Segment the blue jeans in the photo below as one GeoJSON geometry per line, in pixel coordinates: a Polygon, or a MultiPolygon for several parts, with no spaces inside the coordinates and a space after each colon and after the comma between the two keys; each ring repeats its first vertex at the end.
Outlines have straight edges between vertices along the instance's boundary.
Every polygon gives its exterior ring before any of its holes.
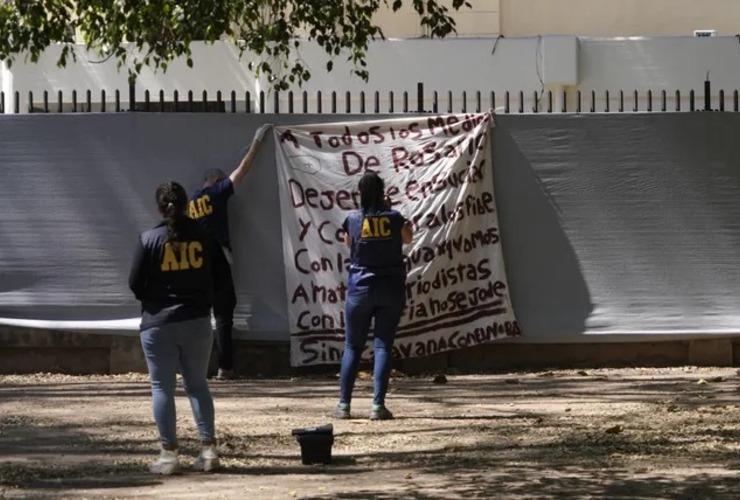
{"type": "Polygon", "coordinates": [[[215,417],[213,400],[206,380],[212,345],[212,336],[210,318],[205,317],[174,323],[164,324],[141,331],[141,343],[145,356],[151,381],[153,413],[163,447],[167,449],[176,449],[177,443],[175,397],[177,368],[181,369],[184,387],[189,399],[195,421],[202,441],[208,443],[215,442],[215,417]]]}
{"type": "Polygon", "coordinates": [[[397,328],[404,308],[404,300],[403,293],[390,293],[368,289],[360,291],[353,291],[348,294],[345,309],[345,347],[342,359],[340,377],[340,403],[350,404],[362,353],[366,343],[372,321],[374,318],[374,392],[373,405],[384,405],[390,375],[392,350],[397,328]]]}

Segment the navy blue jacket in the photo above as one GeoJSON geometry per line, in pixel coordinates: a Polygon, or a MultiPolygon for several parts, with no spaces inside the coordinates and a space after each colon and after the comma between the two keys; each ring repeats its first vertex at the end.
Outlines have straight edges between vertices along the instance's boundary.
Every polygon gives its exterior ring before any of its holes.
{"type": "Polygon", "coordinates": [[[198,223],[187,217],[182,218],[180,232],[180,241],[177,247],[167,242],[167,228],[164,222],[140,235],[129,277],[129,287],[142,306],[142,330],[166,323],[171,323],[209,316],[215,291],[214,287],[221,282],[220,273],[224,273],[227,265],[223,253],[214,239],[198,223]]]}

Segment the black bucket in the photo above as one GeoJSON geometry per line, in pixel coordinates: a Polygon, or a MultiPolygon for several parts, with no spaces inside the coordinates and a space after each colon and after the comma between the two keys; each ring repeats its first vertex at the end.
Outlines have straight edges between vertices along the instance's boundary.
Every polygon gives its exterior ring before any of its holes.
{"type": "Polygon", "coordinates": [[[334,441],[333,432],[333,427],[330,423],[323,426],[311,428],[296,429],[292,430],[292,435],[295,436],[301,448],[301,453],[302,463],[306,465],[317,464],[331,464],[332,460],[332,446],[334,441]]]}

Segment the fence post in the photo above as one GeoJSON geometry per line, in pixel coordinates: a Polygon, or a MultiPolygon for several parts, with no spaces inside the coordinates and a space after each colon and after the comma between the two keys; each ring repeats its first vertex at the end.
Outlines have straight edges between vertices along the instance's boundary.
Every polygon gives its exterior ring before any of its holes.
{"type": "Polygon", "coordinates": [[[294,112],[294,94],[292,90],[290,90],[288,94],[288,110],[289,114],[293,114],[294,112]]]}
{"type": "Polygon", "coordinates": [[[317,113],[320,114],[322,113],[323,101],[322,97],[322,93],[319,89],[319,91],[317,91],[317,113]]]}
{"type": "Polygon", "coordinates": [[[306,90],[305,89],[302,93],[302,113],[307,114],[308,112],[308,95],[306,90]]]}
{"type": "Polygon", "coordinates": [[[652,112],[653,111],[652,100],[652,90],[648,90],[647,95],[648,102],[647,103],[647,110],[648,112],[652,112]]]}
{"type": "Polygon", "coordinates": [[[605,112],[609,112],[610,110],[610,95],[609,90],[606,90],[605,93],[605,112]]]}
{"type": "Polygon", "coordinates": [[[279,114],[280,104],[279,90],[274,92],[273,105],[273,110],[275,114],[279,114]]]}
{"type": "Polygon", "coordinates": [[[505,93],[505,112],[507,115],[510,111],[510,94],[508,90],[505,93]]]}
{"type": "Polygon", "coordinates": [[[522,90],[520,90],[519,93],[519,114],[523,114],[524,112],[524,94],[522,90]]]}
{"type": "Polygon", "coordinates": [[[591,113],[595,113],[596,107],[596,101],[595,92],[593,89],[591,92],[591,102],[590,111],[591,113]]]}
{"type": "Polygon", "coordinates": [[[28,96],[28,111],[29,113],[33,113],[33,92],[31,91],[29,91],[28,96]]]}
{"type": "Polygon", "coordinates": [[[104,89],[102,89],[101,92],[101,112],[104,113],[106,112],[106,93],[104,89]]]}
{"type": "Polygon", "coordinates": [[[438,92],[436,91],[434,91],[433,96],[433,105],[432,110],[434,114],[438,113],[438,92]]]}
{"type": "Polygon", "coordinates": [[[704,83],[704,111],[711,111],[711,83],[709,79],[706,79],[704,83]]]}
{"type": "Polygon", "coordinates": [[[482,108],[481,92],[480,91],[476,91],[476,112],[479,113],[481,112],[482,108]]]}
{"type": "Polygon", "coordinates": [[[331,113],[336,114],[337,112],[337,98],[336,91],[332,91],[331,96],[331,113]]]}
{"type": "Polygon", "coordinates": [[[582,95],[580,90],[578,90],[577,93],[577,108],[576,112],[579,114],[581,113],[582,109],[582,95]]]}
{"type": "Polygon", "coordinates": [[[160,89],[159,94],[159,111],[164,113],[165,109],[165,94],[163,89],[160,89]]]}
{"type": "Polygon", "coordinates": [[[178,90],[174,90],[173,94],[174,108],[174,112],[178,112],[179,110],[179,94],[178,90]]]}
{"type": "Polygon", "coordinates": [[[364,91],[360,91],[360,113],[365,115],[366,111],[366,106],[365,91],[363,90],[364,91]]]}
{"type": "Polygon", "coordinates": [[[620,89],[619,96],[619,112],[623,112],[624,110],[624,92],[621,90],[620,89]]]}
{"type": "Polygon", "coordinates": [[[207,112],[208,110],[208,94],[207,90],[203,90],[202,94],[202,98],[203,112],[207,112]]]}
{"type": "Polygon", "coordinates": [[[553,106],[552,91],[550,90],[547,91],[548,99],[548,108],[547,112],[551,114],[553,110],[553,106]]]}
{"type": "Polygon", "coordinates": [[[738,110],[738,90],[735,90],[733,94],[733,108],[736,113],[738,110]]]}
{"type": "MultiPolygon", "coordinates": [[[[120,90],[116,89],[114,96],[115,102],[115,112],[119,112],[121,111],[121,107],[120,90]]],[[[59,105],[61,109],[61,91],[59,91],[59,105]]]]}
{"type": "Polygon", "coordinates": [[[351,93],[350,91],[346,91],[345,96],[346,105],[345,106],[347,115],[351,113],[351,93]]]}
{"type": "Polygon", "coordinates": [[[14,95],[15,99],[14,106],[14,113],[19,115],[20,111],[20,92],[15,90],[14,95]]]}
{"type": "Polygon", "coordinates": [[[467,112],[467,95],[466,91],[463,91],[462,94],[462,112],[465,113],[467,112]]]}
{"type": "Polygon", "coordinates": [[[129,111],[135,111],[136,107],[136,92],[135,83],[131,82],[129,82],[129,111]]]}
{"type": "Polygon", "coordinates": [[[72,92],[72,110],[73,112],[77,112],[77,92],[78,91],[74,90],[72,92]]]}
{"type": "Polygon", "coordinates": [[[533,93],[533,98],[534,102],[533,111],[535,114],[539,112],[539,103],[538,92],[535,90],[533,93]]]}
{"type": "Polygon", "coordinates": [[[49,113],[49,108],[48,91],[45,90],[43,94],[43,101],[44,111],[45,113],[49,113]]]}
{"type": "Polygon", "coordinates": [[[423,82],[417,82],[417,113],[425,113],[424,104],[424,86],[423,82]]]}
{"type": "Polygon", "coordinates": [[[690,111],[695,111],[695,93],[693,89],[690,92],[689,96],[690,106],[690,111]]]}
{"type": "Polygon", "coordinates": [[[724,90],[720,90],[719,95],[719,110],[721,111],[725,111],[725,95],[724,90]]]}
{"type": "Polygon", "coordinates": [[[677,112],[681,110],[681,101],[680,90],[676,90],[675,97],[676,95],[676,100],[675,109],[677,112]]]}
{"type": "Polygon", "coordinates": [[[232,113],[236,113],[236,91],[232,90],[230,95],[231,105],[231,111],[232,113]]]}

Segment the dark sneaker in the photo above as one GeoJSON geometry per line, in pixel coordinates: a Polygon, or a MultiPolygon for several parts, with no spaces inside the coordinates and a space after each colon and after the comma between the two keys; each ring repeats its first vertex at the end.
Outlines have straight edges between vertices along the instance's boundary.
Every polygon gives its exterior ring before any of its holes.
{"type": "Polygon", "coordinates": [[[376,407],[374,406],[371,412],[370,416],[370,420],[390,420],[394,418],[393,414],[384,406],[380,406],[376,407]]]}
{"type": "Polygon", "coordinates": [[[338,404],[333,412],[333,417],[339,419],[351,419],[350,412],[350,406],[348,405],[338,404]]]}

